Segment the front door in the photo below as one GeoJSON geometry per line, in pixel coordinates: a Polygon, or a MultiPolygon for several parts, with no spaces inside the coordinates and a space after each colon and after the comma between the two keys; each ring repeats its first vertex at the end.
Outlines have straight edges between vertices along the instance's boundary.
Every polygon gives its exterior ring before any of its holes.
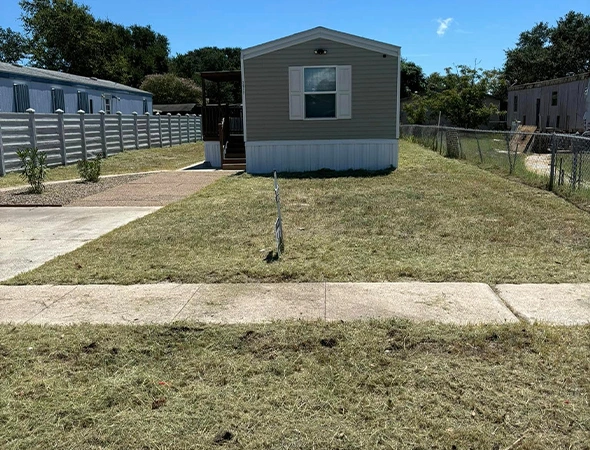
{"type": "Polygon", "coordinates": [[[540,124],[540,114],[541,100],[542,99],[538,98],[536,100],[536,116],[535,123],[538,128],[540,124]]]}

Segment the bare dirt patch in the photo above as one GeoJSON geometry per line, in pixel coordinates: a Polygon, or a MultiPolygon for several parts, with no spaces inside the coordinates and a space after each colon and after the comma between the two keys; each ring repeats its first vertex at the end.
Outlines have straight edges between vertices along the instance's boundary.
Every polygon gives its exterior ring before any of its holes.
{"type": "Polygon", "coordinates": [[[526,156],[525,161],[525,165],[527,169],[535,173],[542,175],[548,175],[550,170],[551,158],[551,154],[532,154],[526,156]]]}

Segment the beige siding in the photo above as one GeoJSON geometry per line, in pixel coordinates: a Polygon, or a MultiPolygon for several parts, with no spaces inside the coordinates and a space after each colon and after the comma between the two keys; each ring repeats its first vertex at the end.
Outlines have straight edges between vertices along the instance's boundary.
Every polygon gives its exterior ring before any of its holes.
{"type": "Polygon", "coordinates": [[[324,39],[318,39],[250,59],[244,60],[244,70],[246,109],[247,141],[325,139],[396,139],[397,88],[398,62],[397,58],[389,55],[384,58],[383,54],[324,39]],[[324,65],[352,65],[352,119],[344,120],[289,120],[288,66],[322,66],[324,65]],[[316,48],[327,48],[327,54],[320,56],[313,54],[316,48]]]}
{"type": "Polygon", "coordinates": [[[584,131],[584,115],[586,111],[586,101],[585,90],[590,87],[589,79],[584,79],[537,87],[533,85],[520,89],[516,89],[508,91],[508,115],[509,123],[514,120],[525,121],[527,125],[537,125],[537,99],[540,99],[539,117],[539,129],[544,132],[547,127],[557,128],[567,132],[584,131]],[[558,92],[557,106],[551,104],[552,92],[558,92]],[[514,96],[518,97],[517,104],[517,111],[514,111],[514,96]],[[559,115],[559,127],[557,127],[557,119],[559,115]]]}

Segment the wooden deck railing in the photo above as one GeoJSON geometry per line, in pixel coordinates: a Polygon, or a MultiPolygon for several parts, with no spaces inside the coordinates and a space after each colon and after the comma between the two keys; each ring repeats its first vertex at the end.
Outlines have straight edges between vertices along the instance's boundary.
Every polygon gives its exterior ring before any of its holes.
{"type": "Polygon", "coordinates": [[[237,134],[243,133],[242,109],[240,105],[208,105],[203,108],[202,118],[203,140],[215,140],[219,138],[219,125],[222,119],[226,119],[227,125],[231,127],[231,132],[237,134]]]}

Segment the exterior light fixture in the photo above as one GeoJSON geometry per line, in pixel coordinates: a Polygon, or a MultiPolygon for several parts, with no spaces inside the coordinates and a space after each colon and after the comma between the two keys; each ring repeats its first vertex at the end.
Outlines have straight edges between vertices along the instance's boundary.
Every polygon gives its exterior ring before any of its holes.
{"type": "Polygon", "coordinates": [[[325,55],[327,54],[327,50],[326,49],[318,48],[319,49],[315,49],[314,52],[317,55],[325,55]]]}

